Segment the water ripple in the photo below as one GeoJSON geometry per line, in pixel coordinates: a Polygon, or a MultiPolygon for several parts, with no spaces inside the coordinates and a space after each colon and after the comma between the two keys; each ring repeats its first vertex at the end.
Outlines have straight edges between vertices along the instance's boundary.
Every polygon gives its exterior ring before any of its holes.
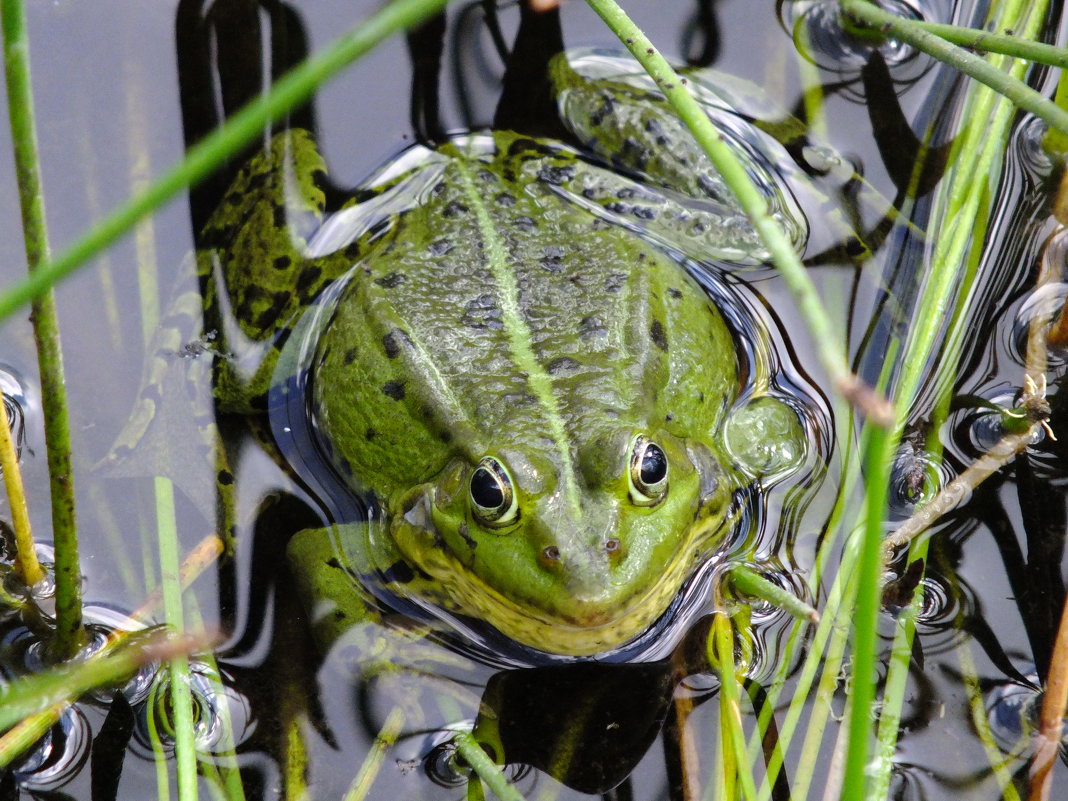
{"type": "MultiPolygon", "coordinates": [[[[839,3],[835,0],[803,0],[799,2],[784,2],[780,0],[778,10],[784,28],[792,33],[797,50],[822,69],[844,76],[856,76],[870,59],[873,49],[878,51],[891,69],[915,60],[916,50],[905,43],[891,39],[885,39],[873,47],[873,42],[846,32],[842,27],[839,3]]],[[[925,17],[917,8],[903,0],[882,0],[877,4],[885,10],[908,19],[921,20],[925,17]]]]}

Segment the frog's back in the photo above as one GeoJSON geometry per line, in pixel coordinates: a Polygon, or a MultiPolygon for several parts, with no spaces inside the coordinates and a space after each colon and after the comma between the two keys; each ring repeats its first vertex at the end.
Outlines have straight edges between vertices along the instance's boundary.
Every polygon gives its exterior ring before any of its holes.
{"type": "Polygon", "coordinates": [[[442,150],[453,158],[424,201],[397,218],[362,259],[320,342],[315,375],[331,377],[317,384],[316,410],[336,461],[363,485],[382,491],[408,487],[437,473],[452,454],[462,453],[473,463],[487,453],[511,445],[557,452],[557,463],[576,459],[580,447],[602,433],[628,426],[643,431],[652,420],[679,436],[711,440],[725,406],[732,400],[737,378],[731,336],[698,284],[667,256],[638,237],[562,197],[556,187],[576,165],[572,152],[508,133],[496,133],[494,147],[466,153],[449,144],[442,150]]]}

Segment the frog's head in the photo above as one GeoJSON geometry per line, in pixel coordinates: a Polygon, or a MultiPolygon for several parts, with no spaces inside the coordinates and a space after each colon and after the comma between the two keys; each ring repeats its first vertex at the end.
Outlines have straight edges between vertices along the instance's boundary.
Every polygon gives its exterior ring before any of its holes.
{"type": "Polygon", "coordinates": [[[391,525],[394,540],[408,560],[431,576],[449,602],[465,612],[488,622],[510,638],[543,651],[578,656],[600,653],[618,647],[641,633],[662,614],[693,570],[721,540],[733,485],[712,451],[700,442],[681,439],[663,431],[623,427],[591,438],[568,453],[547,455],[545,449],[517,441],[474,459],[454,458],[433,482],[415,487],[402,498],[391,525]]]}

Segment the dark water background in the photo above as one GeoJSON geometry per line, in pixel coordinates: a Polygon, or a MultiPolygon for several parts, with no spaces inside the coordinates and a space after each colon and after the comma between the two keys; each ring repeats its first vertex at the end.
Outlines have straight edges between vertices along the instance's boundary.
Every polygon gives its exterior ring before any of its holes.
{"type": "MultiPolygon", "coordinates": [[[[928,593],[906,707],[892,796],[901,799],[991,799],[1001,797],[970,718],[959,655],[967,648],[976,665],[984,709],[1004,749],[1013,747],[1022,712],[1037,696],[1027,682],[1044,672],[1063,596],[1064,464],[1059,447],[1046,441],[938,525],[926,583],[928,593]]],[[[471,720],[492,668],[474,668],[463,684],[442,679],[398,687],[358,684],[340,653],[322,663],[308,641],[280,559],[284,533],[305,516],[284,503],[261,516],[256,531],[245,531],[230,585],[219,586],[211,569],[191,591],[207,626],[225,633],[218,656],[238,730],[238,757],[249,798],[280,798],[283,719],[292,711],[305,716],[311,798],[341,798],[398,694],[423,700],[425,720],[410,722],[370,792],[369,798],[463,798],[464,788],[446,786],[453,775],[433,758],[442,726],[471,720]]],[[[103,0],[94,4],[31,3],[28,12],[50,238],[57,251],[184,152],[175,50],[175,7],[103,0]]],[[[91,466],[106,454],[139,388],[144,333],[137,270],[159,271],[159,294],[166,297],[193,243],[188,204],[181,198],[58,290],[70,394],[88,614],[102,620],[139,605],[159,570],[153,547],[151,482],[100,477],[91,466]]],[[[815,24],[817,73],[795,53],[790,31],[794,18],[825,13],[821,5],[722,0],[708,5],[715,22],[713,41],[694,27],[697,3],[632,3],[629,10],[653,41],[676,60],[705,55],[713,66],[753,81],[789,110],[799,109],[801,88],[813,77],[827,89],[825,142],[849,157],[883,197],[896,197],[892,149],[876,143],[861,70],[871,51],[815,24]]],[[[1036,125],[1024,125],[1013,135],[1001,194],[1004,213],[983,262],[974,322],[958,380],[959,393],[1009,403],[1021,383],[1020,331],[1031,307],[1032,268],[1044,236],[1052,230],[1042,199],[1049,168],[1038,151],[1036,125]]],[[[322,147],[336,185],[355,185],[413,140],[409,116],[409,58],[402,40],[394,39],[322,89],[315,104],[322,147]]],[[[135,703],[132,740],[104,738],[106,706],[83,703],[48,748],[17,767],[25,791],[82,799],[155,797],[157,778],[135,703]],[[90,760],[120,778],[112,795],[91,777],[90,760]],[[91,737],[104,744],[88,757],[91,737]]],[[[811,271],[861,373],[874,382],[885,358],[884,337],[907,324],[925,248],[891,241],[860,270],[841,257],[814,264],[811,271]]],[[[825,479],[813,474],[771,492],[743,543],[750,555],[804,576],[835,496],[845,441],[823,449],[830,461],[825,479]]],[[[832,412],[819,398],[826,383],[788,294],[771,272],[742,272],[753,316],[764,322],[788,383],[803,387],[812,398],[815,433],[830,437],[832,412]]],[[[483,127],[492,117],[502,65],[473,11],[461,23],[460,5],[449,16],[462,67],[443,76],[442,111],[448,129],[483,127]]],[[[707,747],[718,724],[717,680],[706,674],[691,676],[673,689],[655,669],[637,668],[631,676],[585,679],[622,703],[636,732],[665,713],[657,704],[664,693],[690,697],[698,705],[689,722],[707,747]],[[635,698],[634,687],[660,688],[646,707],[635,698]]],[[[36,532],[47,540],[47,486],[31,334],[24,314],[3,324],[1,358],[24,385],[27,432],[23,460],[36,532]]],[[[891,46],[886,51],[897,104],[917,131],[943,117],[938,136],[949,130],[959,82],[925,57],[891,46]]],[[[629,780],[606,798],[682,798],[670,733],[628,754],[638,763],[629,780]]],[[[964,467],[999,435],[991,417],[964,400],[942,435],[952,471],[964,467]]],[[[0,280],[14,281],[24,262],[12,166],[0,158],[0,280]]],[[[318,0],[298,8],[313,51],[370,11],[375,4],[318,0]]],[[[242,508],[250,512],[286,478],[250,443],[240,462],[242,508]]],[[[757,654],[751,674],[758,681],[770,679],[788,620],[758,610],[757,654]]],[[[567,46],[612,45],[612,37],[583,5],[571,2],[563,11],[567,46]]],[[[195,503],[178,493],[179,535],[184,553],[211,530],[195,503]]],[[[984,15],[984,4],[931,2],[920,9],[925,18],[970,23],[984,15]]],[[[536,771],[525,771],[518,784],[532,798],[583,797],[536,771]]],[[[568,681],[556,678],[548,699],[568,708],[568,681]]],[[[899,471],[895,513],[903,517],[912,505],[899,471]]],[[[1026,776],[1026,759],[1008,759],[1008,771],[1026,776]]],[[[5,647],[13,649],[19,633],[6,631],[5,647]]],[[[515,14],[503,12],[508,41],[515,14]]],[[[895,622],[887,613],[881,624],[890,636],[895,622]]],[[[814,791],[826,777],[827,765],[816,772],[814,791]]],[[[1054,355],[1051,380],[1064,368],[1054,355]]],[[[831,742],[817,752],[829,764],[831,742]]],[[[14,798],[10,775],[0,787],[14,798]]],[[[685,611],[697,617],[704,601],[685,611]]]]}

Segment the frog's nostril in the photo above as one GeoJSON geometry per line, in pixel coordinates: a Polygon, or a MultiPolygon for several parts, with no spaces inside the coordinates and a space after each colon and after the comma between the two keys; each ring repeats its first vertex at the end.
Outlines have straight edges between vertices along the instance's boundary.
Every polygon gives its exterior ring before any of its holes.
{"type": "Polygon", "coordinates": [[[542,561],[546,566],[553,567],[559,566],[561,557],[560,552],[558,547],[554,545],[550,545],[543,549],[541,556],[542,556],[542,561]]]}
{"type": "Polygon", "coordinates": [[[612,554],[617,553],[620,549],[620,541],[615,538],[609,538],[604,544],[604,548],[607,553],[612,554]]]}

